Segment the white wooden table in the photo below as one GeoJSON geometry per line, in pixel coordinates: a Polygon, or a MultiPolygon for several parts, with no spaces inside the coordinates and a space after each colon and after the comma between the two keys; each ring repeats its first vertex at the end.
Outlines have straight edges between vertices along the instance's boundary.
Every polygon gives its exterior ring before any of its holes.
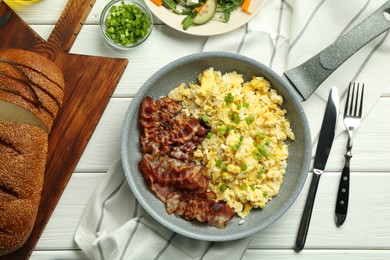
{"type": "MultiPolygon", "coordinates": [[[[337,228],[334,221],[334,210],[338,184],[343,163],[343,155],[345,151],[346,135],[335,141],[327,166],[327,171],[321,178],[305,249],[300,253],[295,253],[293,248],[311,177],[310,172],[303,190],[289,211],[274,224],[254,236],[245,254],[244,259],[384,259],[390,259],[390,116],[390,87],[384,93],[357,132],[354,141],[352,165],[349,214],[343,226],[337,228]]],[[[72,49],[72,53],[128,58],[129,64],[94,133],[77,167],[30,259],[87,259],[74,242],[73,237],[81,215],[90,195],[102,176],[120,155],[120,136],[122,121],[133,96],[148,77],[169,62],[186,55],[201,51],[207,37],[195,37],[180,33],[157,21],[149,40],[141,47],[126,53],[115,53],[102,42],[98,24],[100,12],[107,0],[97,0],[72,49]]],[[[39,34],[46,40],[66,4],[66,0],[50,1],[46,0],[16,12],[39,34]]]]}

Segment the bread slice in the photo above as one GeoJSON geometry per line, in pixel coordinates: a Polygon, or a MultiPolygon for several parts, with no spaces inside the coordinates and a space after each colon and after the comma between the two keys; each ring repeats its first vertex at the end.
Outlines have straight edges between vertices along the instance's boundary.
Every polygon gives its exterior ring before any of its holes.
{"type": "Polygon", "coordinates": [[[19,96],[36,107],[38,109],[43,109],[47,111],[54,119],[60,107],[62,102],[60,103],[55,99],[47,92],[43,89],[36,85],[10,78],[4,75],[0,75],[0,91],[13,93],[19,96]]]}
{"type": "Polygon", "coordinates": [[[8,91],[0,89],[0,101],[4,101],[16,105],[25,110],[31,113],[36,116],[39,120],[41,120],[45,127],[47,132],[50,132],[52,126],[54,121],[54,116],[49,112],[42,107],[40,107],[30,101],[29,101],[25,99],[21,96],[15,93],[8,91]]]}
{"type": "Polygon", "coordinates": [[[0,100],[0,121],[7,122],[13,122],[25,124],[35,126],[40,128],[46,131],[48,130],[41,120],[32,113],[29,111],[19,106],[12,103],[0,100]]]}
{"type": "Polygon", "coordinates": [[[34,126],[12,122],[0,122],[0,160],[2,163],[0,165],[0,255],[4,255],[17,249],[22,246],[30,234],[35,222],[39,204],[43,183],[47,152],[47,145],[48,133],[40,128],[34,126]]]}
{"type": "Polygon", "coordinates": [[[40,119],[49,133],[55,118],[62,104],[64,95],[63,91],[64,87],[64,80],[61,72],[57,66],[52,62],[44,57],[35,53],[18,49],[5,49],[0,51],[0,100],[14,104],[28,111],[40,119]]]}
{"type": "Polygon", "coordinates": [[[56,84],[42,74],[27,67],[19,66],[18,68],[28,80],[29,81],[31,85],[35,86],[45,92],[55,100],[58,104],[62,104],[63,100],[64,93],[63,90],[63,86],[59,85],[56,84]]]}
{"type": "MultiPolygon", "coordinates": [[[[0,82],[5,81],[3,80],[14,82],[12,83],[23,87],[31,90],[36,89],[41,92],[45,93],[47,96],[51,97],[58,106],[62,105],[64,95],[62,87],[57,85],[47,78],[41,74],[27,67],[14,65],[15,64],[2,62],[0,61],[0,82]]],[[[1,88],[4,83],[0,85],[1,88]]]]}
{"type": "Polygon", "coordinates": [[[47,78],[63,90],[65,86],[63,75],[61,71],[55,63],[40,55],[36,53],[20,49],[2,49],[0,52],[0,62],[11,64],[28,68],[46,77],[47,78]]]}

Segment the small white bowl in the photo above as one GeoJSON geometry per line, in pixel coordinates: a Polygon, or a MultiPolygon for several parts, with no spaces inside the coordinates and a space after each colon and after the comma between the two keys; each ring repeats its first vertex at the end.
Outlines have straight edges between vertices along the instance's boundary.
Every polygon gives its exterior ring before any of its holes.
{"type": "Polygon", "coordinates": [[[150,35],[153,28],[153,20],[152,15],[149,9],[146,5],[143,0],[112,0],[105,6],[101,14],[100,19],[100,29],[103,37],[106,42],[111,46],[117,49],[122,50],[129,50],[134,48],[140,45],[147,40],[150,35]],[[130,5],[134,4],[144,14],[145,14],[150,23],[147,33],[143,37],[136,40],[135,42],[128,45],[123,45],[118,42],[116,42],[107,35],[106,32],[107,28],[105,23],[107,18],[110,14],[110,9],[114,6],[121,6],[123,1],[126,5],[130,5]]]}

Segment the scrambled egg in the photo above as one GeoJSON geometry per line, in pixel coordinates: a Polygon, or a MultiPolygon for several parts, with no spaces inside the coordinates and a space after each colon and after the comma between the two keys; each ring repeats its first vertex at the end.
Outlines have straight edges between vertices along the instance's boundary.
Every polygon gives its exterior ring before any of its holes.
{"type": "Polygon", "coordinates": [[[278,194],[283,178],[287,164],[288,148],[286,141],[295,139],[289,122],[285,117],[286,111],[281,108],[284,99],[273,89],[268,81],[261,77],[253,77],[251,81],[245,83],[242,75],[234,72],[224,74],[211,68],[209,68],[199,75],[199,84],[190,83],[188,87],[183,83],[168,94],[171,98],[182,101],[184,107],[183,111],[188,116],[193,116],[199,119],[212,128],[194,154],[194,159],[197,163],[205,165],[208,169],[207,176],[210,180],[209,189],[217,194],[217,198],[227,202],[241,218],[246,217],[252,208],[263,208],[270,199],[278,194]]]}

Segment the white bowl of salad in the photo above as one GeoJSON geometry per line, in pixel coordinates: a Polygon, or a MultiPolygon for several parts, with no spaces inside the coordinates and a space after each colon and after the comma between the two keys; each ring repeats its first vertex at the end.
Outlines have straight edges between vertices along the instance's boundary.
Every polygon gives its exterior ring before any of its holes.
{"type": "Polygon", "coordinates": [[[266,0],[144,0],[155,16],[169,26],[182,32],[194,35],[209,36],[224,33],[235,29],[241,26],[253,18],[263,5],[266,0]]]}

